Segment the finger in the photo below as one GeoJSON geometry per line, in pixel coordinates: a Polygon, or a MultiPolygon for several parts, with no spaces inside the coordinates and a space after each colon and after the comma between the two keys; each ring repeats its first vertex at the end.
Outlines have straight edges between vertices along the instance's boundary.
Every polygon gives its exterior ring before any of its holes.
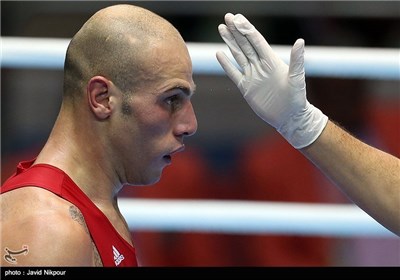
{"type": "Polygon", "coordinates": [[[257,54],[260,59],[264,59],[269,65],[274,65],[276,60],[277,56],[271,47],[259,31],[241,14],[236,14],[232,21],[235,26],[237,31],[244,36],[245,36],[249,43],[257,54]]]}
{"type": "Polygon", "coordinates": [[[293,46],[291,52],[290,56],[289,71],[289,80],[291,84],[297,88],[297,87],[301,87],[301,88],[305,87],[305,81],[304,58],[304,40],[302,39],[298,39],[293,46]]]}
{"type": "Polygon", "coordinates": [[[236,42],[236,41],[229,29],[228,29],[226,25],[222,24],[218,26],[218,30],[221,36],[224,41],[228,46],[233,56],[237,62],[240,67],[244,69],[248,64],[248,60],[246,56],[243,53],[241,49],[236,42]]]}
{"type": "Polygon", "coordinates": [[[237,68],[229,59],[226,55],[226,54],[220,51],[216,52],[216,57],[218,61],[228,76],[233,82],[235,85],[239,87],[239,84],[243,76],[243,75],[237,68]]]}
{"type": "Polygon", "coordinates": [[[228,29],[233,36],[237,44],[240,48],[249,61],[250,59],[253,63],[257,63],[259,59],[257,53],[254,49],[252,45],[249,41],[247,37],[240,32],[237,28],[234,21],[237,15],[235,16],[232,14],[226,14],[225,18],[225,22],[228,29]]]}

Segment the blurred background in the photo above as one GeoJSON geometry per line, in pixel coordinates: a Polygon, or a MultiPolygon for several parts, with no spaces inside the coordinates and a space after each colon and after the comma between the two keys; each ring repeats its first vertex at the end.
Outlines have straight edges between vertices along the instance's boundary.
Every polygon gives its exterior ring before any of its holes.
{"type": "MultiPolygon", "coordinates": [[[[194,76],[197,87],[193,102],[198,119],[199,127],[196,135],[187,139],[186,151],[177,156],[173,164],[166,169],[160,182],[153,186],[126,189],[120,194],[124,197],[151,198],[229,199],[253,201],[278,201],[320,203],[352,203],[297,151],[290,146],[272,129],[261,121],[249,108],[232,82],[225,75],[198,75],[194,76]]],[[[400,6],[397,1],[126,1],[1,1],[1,36],[71,38],[94,12],[108,5],[127,2],[147,8],[161,15],[175,25],[187,42],[222,42],[216,29],[226,12],[242,13],[253,23],[272,45],[292,45],[297,38],[302,37],[308,46],[334,46],[399,48],[399,26],[400,6]]],[[[260,234],[218,234],[210,232],[176,232],[134,231],[132,233],[141,265],[150,266],[400,266],[400,241],[396,238],[380,238],[364,237],[350,238],[260,234]]],[[[47,138],[60,108],[62,88],[62,70],[1,68],[1,182],[14,172],[17,162],[35,157],[47,138]]],[[[309,100],[350,132],[366,142],[400,157],[400,100],[399,81],[328,77],[307,77],[307,90],[309,100]]]]}

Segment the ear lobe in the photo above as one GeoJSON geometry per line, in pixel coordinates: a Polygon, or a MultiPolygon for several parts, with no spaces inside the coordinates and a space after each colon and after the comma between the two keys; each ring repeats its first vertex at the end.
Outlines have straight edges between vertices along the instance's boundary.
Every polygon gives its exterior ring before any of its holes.
{"type": "Polygon", "coordinates": [[[110,88],[109,81],[105,78],[101,76],[95,76],[90,79],[88,83],[87,90],[89,105],[92,111],[96,116],[98,118],[103,120],[109,117],[111,113],[110,100],[110,88]]]}

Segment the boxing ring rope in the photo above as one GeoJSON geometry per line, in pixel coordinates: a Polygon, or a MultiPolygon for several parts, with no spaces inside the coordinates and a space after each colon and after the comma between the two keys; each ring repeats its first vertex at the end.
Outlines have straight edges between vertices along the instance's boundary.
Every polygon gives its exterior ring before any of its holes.
{"type": "MultiPolygon", "coordinates": [[[[400,77],[400,50],[392,48],[371,48],[349,47],[328,47],[306,46],[305,59],[305,64],[307,76],[317,76],[351,78],[380,79],[393,79],[398,80],[400,77]]],[[[2,46],[1,63],[2,68],[31,68],[62,69],[64,62],[65,52],[70,39],[36,38],[14,37],[2,37],[1,42],[2,46]]],[[[206,74],[219,75],[224,74],[223,70],[215,58],[216,51],[221,50],[231,57],[230,53],[224,43],[192,43],[188,42],[188,48],[193,61],[193,70],[195,74],[206,74]]],[[[290,54],[290,46],[273,45],[274,50],[287,62],[290,54]]]]}
{"type": "Polygon", "coordinates": [[[358,207],[352,204],[331,204],[268,202],[217,200],[137,199],[119,198],[119,207],[128,222],[130,228],[135,231],[141,230],[211,232],[245,234],[271,234],[315,236],[357,237],[397,237],[373,219],[358,207]]]}
{"type": "MultiPolygon", "coordinates": [[[[397,237],[373,219],[358,207],[352,204],[318,204],[244,201],[171,199],[142,199],[120,198],[118,202],[131,230],[187,231],[220,232],[218,233],[306,235],[349,237],[357,236],[384,237],[397,237]]],[[[400,49],[391,49],[343,47],[328,47],[306,46],[306,72],[308,76],[316,76],[393,80],[399,80],[400,76],[400,49]]],[[[1,37],[1,68],[32,69],[47,69],[62,70],[65,54],[69,39],[33,38],[12,37],[1,37]]],[[[224,44],[194,43],[189,42],[188,46],[193,62],[193,69],[195,74],[203,74],[220,75],[225,74],[215,58],[216,51],[221,50],[230,56],[230,52],[224,44]]],[[[290,52],[290,46],[280,46],[275,45],[271,47],[287,62],[290,52]]]]}

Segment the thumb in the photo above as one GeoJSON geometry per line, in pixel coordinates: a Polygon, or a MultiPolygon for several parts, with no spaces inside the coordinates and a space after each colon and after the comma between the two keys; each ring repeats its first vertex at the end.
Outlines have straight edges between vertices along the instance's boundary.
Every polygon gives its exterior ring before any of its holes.
{"type": "Polygon", "coordinates": [[[290,82],[292,86],[299,87],[304,87],[303,83],[304,83],[305,78],[304,61],[304,40],[302,39],[298,39],[293,46],[291,51],[289,67],[289,74],[288,72],[290,82]]]}

